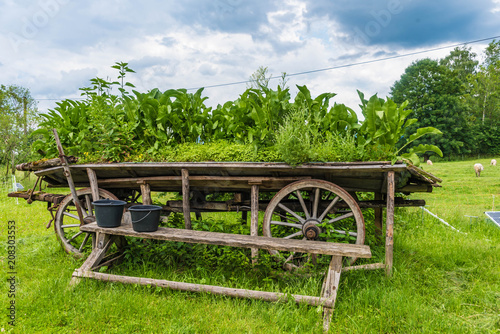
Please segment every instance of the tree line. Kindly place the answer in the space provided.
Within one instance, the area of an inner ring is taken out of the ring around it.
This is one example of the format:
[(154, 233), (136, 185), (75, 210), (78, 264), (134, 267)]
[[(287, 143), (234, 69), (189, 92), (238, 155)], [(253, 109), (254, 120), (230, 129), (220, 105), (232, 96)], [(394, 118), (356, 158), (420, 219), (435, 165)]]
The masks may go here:
[(36, 106), (36, 102), (27, 88), (22, 87), (15, 85), (0, 85), (0, 166), (6, 166), (5, 174), (9, 174), (12, 170), (16, 162), (28, 160), (32, 158), (31, 145), (33, 141), (31, 135), (38, 125), (38, 112)]
[(419, 120), (411, 127), (419, 127), (432, 126), (440, 130), (444, 135), (426, 138), (426, 142), (440, 147), (447, 159), (453, 159), (459, 156), (468, 156), (480, 154), (489, 155), (500, 155), (500, 41), (493, 40), (479, 57), (466, 46), (454, 48), (445, 58), (435, 60), (427, 58), (416, 61), (406, 68), (400, 79), (391, 88), (391, 95), (395, 102), (409, 101), (408, 108), (412, 109), (412, 117)]

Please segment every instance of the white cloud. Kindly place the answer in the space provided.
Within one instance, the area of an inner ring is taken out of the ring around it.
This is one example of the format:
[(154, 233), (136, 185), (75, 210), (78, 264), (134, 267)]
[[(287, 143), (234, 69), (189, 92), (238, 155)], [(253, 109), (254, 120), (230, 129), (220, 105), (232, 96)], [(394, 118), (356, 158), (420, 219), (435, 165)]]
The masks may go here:
[(499, 13), (500, 11), (500, 0), (492, 0), (492, 1), (494, 5), (494, 6), (491, 10), (492, 13)]
[[(115, 79), (117, 72), (109, 67), (118, 61), (128, 62), (137, 73), (128, 75), (127, 79), (136, 85), (138, 90), (200, 87), (244, 81), (260, 66), (267, 66), (273, 75), (278, 76), (283, 72), (295, 73), (338, 66), (378, 58), (386, 54), (403, 53), (420, 49), (416, 47), (407, 49), (397, 42), (371, 45), (349, 43), (350, 37), (342, 23), (324, 11), (309, 12), (312, 3), (304, 0), (269, 1), (216, 0), (212, 2), (189, 0), (183, 2), (146, 0), (140, 4), (127, 0), (77, 2), (65, 0), (45, 0), (27, 5), (11, 0), (0, 2), (0, 83), (27, 86), (36, 98), (80, 97), (78, 88), (88, 84), (88, 80), (94, 76)], [(360, 89), (368, 95), (378, 92), (381, 97), (387, 95), (391, 86), (413, 59), (443, 56), (451, 50), (444, 50), (440, 53), (405, 58), (366, 65), (290, 77), (289, 85), (295, 94), (295, 84), (307, 85), (315, 96), (326, 91), (339, 94), (332, 100), (356, 108), (358, 101), (356, 89)], [(211, 98), (206, 103), (213, 105), (237, 98), (245, 89), (245, 84), (208, 88), (204, 92)], [(39, 107), (43, 110), (55, 104), (44, 100)], [(395, 19), (386, 32), (399, 29)], [(30, 36), (25, 34), (31, 23), (36, 28)], [(441, 40), (439, 45), (452, 44), (450, 40)], [(493, 0), (497, 9), (500, 5), (500, 0)], [(12, 36), (20, 36), (12, 44)], [(412, 38), (411, 31), (406, 31), (408, 38)], [(270, 85), (276, 85), (279, 80), (273, 80)], [(42, 17), (50, 17), (45, 23)], [(422, 49), (430, 46), (424, 43)]]

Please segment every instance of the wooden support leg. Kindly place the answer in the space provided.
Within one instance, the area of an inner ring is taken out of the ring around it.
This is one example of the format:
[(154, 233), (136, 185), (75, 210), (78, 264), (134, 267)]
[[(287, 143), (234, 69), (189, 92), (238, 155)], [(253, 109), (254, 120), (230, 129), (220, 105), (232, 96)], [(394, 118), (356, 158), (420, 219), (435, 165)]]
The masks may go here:
[(152, 204), (151, 193), (150, 185), (146, 183), (142, 184), (141, 185), (141, 189), (142, 201), (144, 205), (150, 205)]
[[(259, 186), (254, 184), (251, 188), (251, 236), (258, 236), (258, 221), (259, 205), (258, 201), (259, 191)], [(252, 248), (251, 251), (252, 263), (255, 264), (257, 263), (258, 253), (258, 249)]]
[(386, 235), (385, 250), (385, 254), (386, 276), (392, 276), (393, 256), (393, 236), (394, 214), (394, 201), (395, 183), (394, 172), (390, 171), (392, 172), (388, 172), (387, 198), (386, 221)]
[(92, 193), (92, 197), (93, 201), (95, 201), (99, 200), (99, 192), (97, 178), (96, 174), (94, 170), (90, 168), (86, 168)]
[(189, 198), (190, 192), (189, 177), (189, 173), (187, 169), (182, 169), (182, 184), (183, 206), (183, 212), (185, 224), (185, 228), (188, 229), (192, 229), (190, 213), (190, 205)]
[[(375, 208), (374, 211), (374, 215), (375, 233), (378, 241), (382, 240), (383, 222), (383, 209), (381, 208)], [(375, 193), (375, 200), (382, 200), (382, 197), (383, 198), (381, 193)]]
[(327, 333), (329, 329), (331, 318), (334, 308), (338, 290), (342, 268), (342, 256), (333, 256), (329, 266), (328, 270), (323, 286), (322, 293), (321, 297), (326, 298), (332, 301), (331, 307), (323, 306), (323, 329), (324, 333)]
[(70, 285), (75, 285), (79, 283), (79, 277), (83, 277), (84, 272), (90, 270), (94, 267), (98, 265), (105, 256), (109, 248), (112, 244), (114, 240), (114, 236), (108, 235), (109, 234), (96, 233), (96, 243), (95, 247), (92, 252), (87, 259), (80, 268), (75, 270), (72, 276), (71, 280)]

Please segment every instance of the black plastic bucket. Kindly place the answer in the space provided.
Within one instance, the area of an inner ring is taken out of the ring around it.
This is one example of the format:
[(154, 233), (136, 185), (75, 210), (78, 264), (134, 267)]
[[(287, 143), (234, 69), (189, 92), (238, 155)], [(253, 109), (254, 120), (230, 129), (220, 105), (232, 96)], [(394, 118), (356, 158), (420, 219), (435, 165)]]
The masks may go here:
[(102, 227), (111, 228), (120, 226), (123, 214), (125, 203), (127, 202), (119, 200), (102, 199), (92, 202), (95, 209), (95, 215), (98, 227)]
[(162, 207), (154, 205), (134, 205), (128, 209), (131, 214), (132, 226), (134, 231), (139, 232), (153, 232), (157, 230), (159, 225), (160, 217), (160, 212)]

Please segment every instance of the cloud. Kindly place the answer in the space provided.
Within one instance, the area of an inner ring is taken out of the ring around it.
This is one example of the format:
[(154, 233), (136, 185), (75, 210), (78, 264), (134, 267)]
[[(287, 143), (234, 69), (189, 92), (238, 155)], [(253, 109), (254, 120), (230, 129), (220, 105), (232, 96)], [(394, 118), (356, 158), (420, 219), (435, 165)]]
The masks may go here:
[(337, 22), (343, 39), (348, 42), (354, 43), (358, 46), (369, 45), (397, 45), (407, 47), (413, 47), (453, 41), (464, 41), (492, 35), (498, 33), (498, 16), (496, 17), (497, 23), (493, 23), (494, 15), (488, 11), (495, 7), (491, 0), (479, 0), (472, 2), (465, 0), (444, 0), (439, 2), (428, 0), (415, 1), (409, 0), (368, 1), (358, 0), (329, 1), (325, 0), (307, 0), (307, 18), (312, 19), (326, 17)]
[[(86, 1), (53, 0), (27, 1), (3, 0), (0, 6), (0, 83), (25, 85), (37, 98), (79, 97), (78, 88), (89, 85), (89, 79), (97, 76), (115, 81), (117, 72), (109, 67), (119, 61), (127, 62), (137, 73), (127, 74), (126, 80), (136, 85), (139, 92), (152, 89), (191, 88), (244, 81), (260, 66), (268, 66), (270, 75), (279, 76), (282, 72), (295, 73), (339, 66), (421, 50), (428, 46), (442, 46), (450, 42), (487, 37), (490, 32), (499, 27), (499, 1), (478, 0), (474, 2), (444, 0), (440, 2), (401, 0), (314, 0), (254, 0), (204, 0), (166, 1), (144, 0), (139, 3), (130, 0)], [(293, 96), (297, 90), (295, 85), (308, 85), (313, 95), (328, 92), (338, 93), (334, 100), (356, 108), (358, 101), (356, 89), (363, 90), (367, 95), (378, 92), (383, 96), (415, 57), (386, 62), (290, 77), (289, 85)], [(213, 105), (235, 99), (245, 90), (246, 84), (207, 89), (203, 93), (210, 97), (206, 104)], [(428, 55), (435, 58), (447, 54), (449, 50)], [(271, 80), (271, 86), (275, 88), (279, 80)]]
[(246, 33), (252, 35), (259, 30), (260, 25), (267, 24), (267, 12), (273, 10), (276, 6), (277, 1), (253, 0), (254, 1), (234, 0), (215, 0), (211, 1), (195, 0), (186, 0), (177, 2), (169, 5), (167, 10), (171, 11), (174, 17), (182, 24), (192, 26), (199, 25), (215, 31), (238, 33)]

